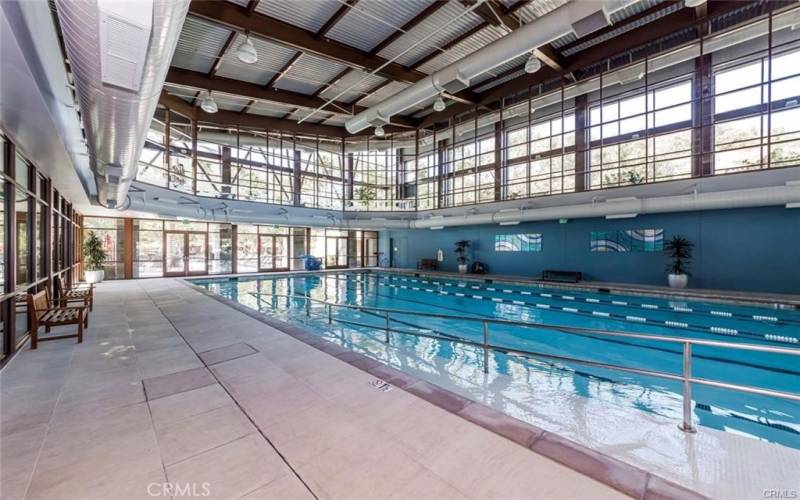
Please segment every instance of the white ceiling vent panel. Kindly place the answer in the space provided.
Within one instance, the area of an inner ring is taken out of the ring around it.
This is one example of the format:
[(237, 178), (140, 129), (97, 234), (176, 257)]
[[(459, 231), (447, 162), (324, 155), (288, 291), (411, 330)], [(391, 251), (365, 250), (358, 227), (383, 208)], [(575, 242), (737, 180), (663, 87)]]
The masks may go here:
[(140, 0), (129, 5), (124, 2), (100, 1), (100, 40), (101, 78), (103, 83), (126, 89), (135, 92), (139, 91), (152, 28), (152, 16), (153, 6), (152, 1)]

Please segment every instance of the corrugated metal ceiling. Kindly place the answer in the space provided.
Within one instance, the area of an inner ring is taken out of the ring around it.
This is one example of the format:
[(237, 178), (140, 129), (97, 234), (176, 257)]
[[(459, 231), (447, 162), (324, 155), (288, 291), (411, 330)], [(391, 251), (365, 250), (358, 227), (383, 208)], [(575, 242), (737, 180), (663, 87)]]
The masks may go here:
[[(377, 54), (386, 59), (397, 57), (396, 63), (408, 67), (431, 54), (439, 53), (417, 69), (429, 74), (450, 64), (504, 36), (503, 28), (487, 26), (446, 51), (439, 48), (484, 22), (481, 17), (469, 11), (459, 0), (451, 0)], [(301, 56), (292, 67), (276, 84), (277, 88), (309, 95), (324, 89), (320, 94), (320, 98), (329, 99), (348, 89), (337, 101), (371, 107), (406, 87), (407, 83), (393, 82), (381, 87), (372, 95), (365, 94), (387, 80), (356, 69), (349, 70), (337, 83), (330, 80), (348, 67), (339, 62), (306, 53)], [(360, 0), (326, 33), (331, 39), (367, 52), (438, 0)], [(173, 66), (200, 72), (208, 72), (231, 33), (228, 29), (189, 16), (184, 24), (173, 61)], [(235, 55), (235, 49), (243, 40), (243, 35), (237, 35), (223, 59), (216, 75), (263, 85), (287, 64), (296, 53), (294, 49), (252, 37), (260, 59), (253, 65), (241, 63)], [(316, 33), (345, 3), (341, 0), (260, 0), (256, 6), (257, 12)], [(643, 19), (568, 49), (563, 56), (571, 55), (682, 8), (682, 3), (675, 3)], [(474, 90), (480, 92), (520, 76), (521, 72), (509, 73), (502, 80), (481, 86), (481, 82), (514, 69), (524, 63), (525, 57), (521, 56), (496, 68), (473, 81)], [(564, 4), (569, 0), (532, 0), (514, 13), (524, 22), (529, 22)], [(642, 0), (612, 15), (612, 22), (619, 23), (667, 0)], [(258, 101), (247, 112), (269, 116), (282, 116), (297, 109), (275, 103)], [(248, 102), (220, 95), (218, 102), (221, 109), (241, 110)], [(326, 114), (309, 121), (340, 124), (344, 119), (344, 114), (328, 119)], [(190, 100), (194, 94), (192, 89), (172, 88), (170, 92)], [(568, 35), (552, 43), (557, 49), (575, 41), (574, 35)], [(247, 6), (250, 0), (226, 0), (241, 6)], [(507, 8), (520, 0), (500, 0)], [(408, 111), (414, 113), (426, 108), (430, 102)], [(299, 117), (305, 116), (310, 110), (298, 113)]]
[(253, 64), (242, 63), (236, 55), (236, 49), (245, 39), (244, 35), (238, 34), (230, 48), (223, 57), (222, 62), (218, 70), (217, 75), (263, 85), (265, 84), (286, 65), (297, 52), (295, 50), (260, 39), (252, 37), (251, 41), (258, 52), (258, 61)]
[(172, 66), (207, 73), (211, 68), (231, 33), (228, 29), (204, 21), (190, 16), (185, 20), (172, 61)]
[(303, 54), (294, 64), (285, 75), (276, 82), (275, 86), (280, 89), (307, 94), (312, 94), (322, 87), (322, 86), (344, 70), (346, 66), (340, 63), (308, 54)]
[[(458, 1), (451, 1), (391, 44), (379, 52), (379, 56), (389, 59), (397, 57), (396, 61), (400, 64), (406, 66), (412, 66), (414, 62), (435, 51), (440, 47), (455, 39), (460, 35), (480, 24), (483, 20), (473, 12), (465, 12), (467, 8)], [(424, 39), (426, 41), (414, 45)]]
[(340, 79), (320, 94), (320, 97), (327, 99), (333, 98), (346, 89), (351, 89), (335, 100), (343, 102), (350, 103), (367, 95), (367, 92), (378, 85), (386, 81), (384, 78), (377, 76), (358, 70), (350, 70)]
[(335, 0), (297, 0), (289, 2), (285, 0), (260, 0), (255, 9), (256, 12), (278, 19), (287, 23), (316, 33), (335, 13), (343, 4)]
[(406, 0), (398, 1), (376, 0), (361, 0), (348, 10), (350, 11), (326, 34), (330, 38), (365, 51), (369, 51), (379, 43), (391, 35), (419, 13), (432, 4), (434, 0)]

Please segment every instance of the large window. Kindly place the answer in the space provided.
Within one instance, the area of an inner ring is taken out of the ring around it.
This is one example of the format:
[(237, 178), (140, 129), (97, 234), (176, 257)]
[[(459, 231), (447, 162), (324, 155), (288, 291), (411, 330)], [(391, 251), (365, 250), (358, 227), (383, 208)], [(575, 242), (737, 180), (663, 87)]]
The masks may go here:
[(507, 199), (525, 198), (574, 191), (575, 159), (575, 114), (559, 111), (552, 117), (538, 119), (529, 126), (525, 126), (509, 131), (506, 136), (507, 144), (507, 163), (505, 189)]
[[(504, 97), (499, 103), (480, 102), (472, 109), (429, 123), (427, 111), (417, 114), (427, 126), (381, 137), (365, 135), (342, 138), (305, 134), (295, 135), (272, 130), (234, 129), (206, 123), (193, 123), (162, 108), (157, 111), (140, 163), (139, 180), (207, 196), (344, 211), (422, 211), (677, 180), (768, 168), (794, 166), (800, 162), (800, 49), (797, 31), (800, 7), (773, 9), (771, 15), (747, 20), (746, 27), (712, 19), (703, 40), (685, 40), (682, 35), (603, 60), (573, 73), (578, 81), (548, 80)], [(196, 165), (192, 165), (192, 142), (197, 143)]]
[(590, 134), (590, 186), (595, 189), (676, 179), (691, 176), (692, 170), (692, 106), (692, 81), (686, 80), (667, 84), (655, 89), (646, 91), (636, 90), (629, 95), (609, 101), (603, 100), (590, 108), (589, 118)]
[(124, 278), (124, 219), (118, 218), (84, 217), (84, 240), (87, 238), (90, 232), (94, 232), (99, 238), (102, 244), (103, 249), (107, 252), (107, 259), (103, 267), (105, 273), (105, 277), (109, 279), (115, 279)]
[(457, 141), (455, 146), (447, 149), (447, 160), (444, 166), (444, 200), (445, 206), (457, 206), (482, 202), (495, 201), (495, 141), (494, 134), (483, 136), (476, 140)]
[(800, 75), (800, 50), (790, 48), (773, 53), (771, 65), (769, 55), (760, 55), (745, 63), (725, 64), (716, 69), (714, 75), (715, 94), (713, 104), (715, 117), (714, 132), (714, 173), (726, 173), (772, 167), (795, 165), (800, 159)]

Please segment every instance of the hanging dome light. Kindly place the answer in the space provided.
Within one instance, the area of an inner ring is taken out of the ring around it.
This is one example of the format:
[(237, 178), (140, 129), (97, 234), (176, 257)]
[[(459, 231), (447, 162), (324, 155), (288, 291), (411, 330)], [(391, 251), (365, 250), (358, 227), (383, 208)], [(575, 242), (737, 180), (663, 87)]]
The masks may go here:
[(383, 137), (385, 134), (385, 132), (382, 125), (377, 125), (374, 130), (374, 134), (378, 137)]
[(542, 64), (540, 60), (532, 53), (531, 53), (528, 59), (525, 64), (524, 68), (525, 72), (531, 74), (536, 72), (541, 68)]
[(706, 3), (708, 1), (706, 0), (685, 0), (685, 7), (690, 8), (695, 8), (700, 6)]
[(218, 112), (218, 106), (217, 104), (211, 95), (209, 91), (205, 91), (205, 92), (202, 98), (200, 106), (202, 110), (208, 113), (212, 114)]
[(433, 104), (433, 110), (437, 112), (440, 112), (445, 110), (446, 106), (444, 101), (442, 97), (440, 96), (438, 97), (437, 97)]
[(236, 51), (236, 55), (239, 60), (244, 63), (249, 64), (255, 64), (258, 60), (258, 55), (256, 49), (250, 39), (248, 35), (244, 41), (239, 45)]

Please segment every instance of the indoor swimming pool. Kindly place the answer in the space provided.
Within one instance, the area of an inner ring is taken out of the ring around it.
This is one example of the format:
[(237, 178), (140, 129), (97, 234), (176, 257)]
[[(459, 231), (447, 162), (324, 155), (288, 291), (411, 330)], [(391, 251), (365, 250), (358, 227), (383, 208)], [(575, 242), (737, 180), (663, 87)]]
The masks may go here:
[[(684, 366), (684, 343), (648, 337), (691, 339), (702, 343), (691, 347), (691, 373), (694, 378), (793, 393), (800, 389), (800, 357), (784, 353), (734, 349), (711, 344), (721, 342), (797, 350), (800, 346), (800, 311), (790, 308), (681, 300), (505, 282), (383, 272), (359, 271), (201, 279), (191, 281), (214, 293), (274, 317), (297, 324), (318, 335), (396, 367), (458, 389), (524, 420), (551, 418), (560, 426), (585, 425), (588, 419), (643, 412), (655, 418), (681, 423), (683, 416), (682, 381), (643, 373), (649, 371), (681, 376)], [(694, 424), (800, 449), (800, 402), (769, 395), (744, 393), (724, 387), (692, 384), (692, 419)], [(604, 335), (601, 331), (643, 335), (648, 338)], [(585, 360), (591, 364), (579, 363), (565, 358)], [(541, 355), (522, 355), (521, 350)]]

